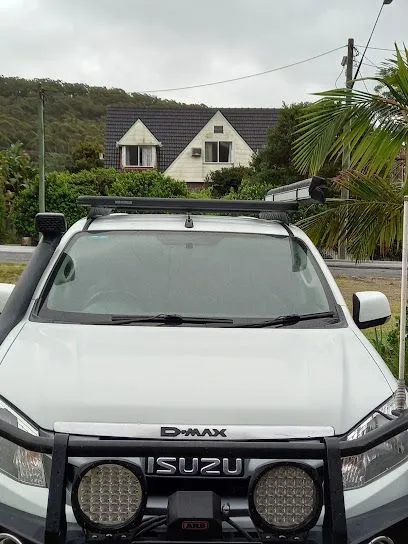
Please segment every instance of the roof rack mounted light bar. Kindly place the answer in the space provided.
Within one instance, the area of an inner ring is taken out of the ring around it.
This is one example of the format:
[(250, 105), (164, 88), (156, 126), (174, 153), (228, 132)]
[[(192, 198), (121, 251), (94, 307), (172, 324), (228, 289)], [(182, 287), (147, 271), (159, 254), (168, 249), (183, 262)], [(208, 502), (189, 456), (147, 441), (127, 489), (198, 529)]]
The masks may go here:
[(327, 188), (327, 183), (325, 178), (315, 176), (307, 179), (270, 190), (267, 194), (265, 198), (267, 201), (276, 203), (308, 201), (315, 202), (322, 204), (326, 202)]
[(207, 199), (152, 198), (138, 197), (95, 196), (83, 196), (78, 198), (77, 204), (90, 207), (88, 217), (95, 217), (106, 214), (106, 210), (119, 212), (145, 211), (189, 213), (196, 212), (226, 212), (230, 213), (243, 212), (255, 213), (259, 212), (278, 211), (283, 212), (296, 211), (298, 207), (297, 202), (279, 202), (263, 200), (229, 200)]

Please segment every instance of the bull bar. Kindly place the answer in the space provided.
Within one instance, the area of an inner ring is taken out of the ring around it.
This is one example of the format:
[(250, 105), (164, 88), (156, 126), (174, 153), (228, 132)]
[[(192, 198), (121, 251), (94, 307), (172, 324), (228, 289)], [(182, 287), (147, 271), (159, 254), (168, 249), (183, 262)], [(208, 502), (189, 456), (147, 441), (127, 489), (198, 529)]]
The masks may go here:
[[(351, 456), (360, 455), (403, 432), (408, 430), (408, 413), (404, 412), (394, 420), (360, 438), (348, 441), (340, 437), (327, 437), (322, 439), (238, 441), (207, 440), (117, 439), (110, 438), (95, 440), (56, 432), (53, 436), (34, 436), (8, 423), (0, 421), (0, 437), (26, 449), (34, 452), (52, 455), (47, 512), (43, 540), (44, 544), (67, 544), (73, 540), (67, 538), (66, 501), (66, 487), (68, 458), (89, 456), (102, 458), (133, 457), (144, 457), (161, 454), (190, 456), (203, 455), (239, 456), (245, 458), (283, 460), (322, 460), (324, 468), (324, 517), (320, 541), (326, 544), (345, 544), (349, 542), (345, 509), (342, 473), (342, 459)], [(142, 537), (139, 542), (149, 542), (154, 541)]]

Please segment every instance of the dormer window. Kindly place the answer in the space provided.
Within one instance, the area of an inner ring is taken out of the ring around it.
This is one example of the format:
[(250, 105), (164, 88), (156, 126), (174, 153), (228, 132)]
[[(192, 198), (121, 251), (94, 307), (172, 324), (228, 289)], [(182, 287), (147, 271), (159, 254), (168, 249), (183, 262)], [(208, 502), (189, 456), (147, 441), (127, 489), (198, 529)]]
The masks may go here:
[(128, 145), (122, 147), (122, 167), (129, 167), (152, 168), (155, 166), (156, 158), (156, 149), (154, 146), (134, 145)]

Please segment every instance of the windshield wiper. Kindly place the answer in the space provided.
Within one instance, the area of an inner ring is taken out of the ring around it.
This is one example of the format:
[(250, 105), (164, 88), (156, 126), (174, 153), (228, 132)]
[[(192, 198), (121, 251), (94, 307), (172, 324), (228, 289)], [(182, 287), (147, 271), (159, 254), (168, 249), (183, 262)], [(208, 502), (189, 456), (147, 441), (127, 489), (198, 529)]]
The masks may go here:
[(302, 315), (298, 314), (283, 315), (275, 318), (259, 321), (253, 321), (240, 324), (235, 324), (231, 327), (244, 328), (259, 328), (277, 326), (288, 326), (293, 325), (301, 321), (312, 320), (334, 317), (334, 312), (321, 312), (323, 313), (306, 314)]
[(233, 319), (231, 319), (204, 317), (198, 317), (184, 316), (176, 314), (159, 314), (152, 316), (137, 316), (115, 315), (111, 316), (111, 321), (103, 323), (118, 325), (128, 325), (140, 323), (147, 323), (151, 322), (156, 323), (161, 323), (167, 325), (176, 326), (186, 324), (228, 324), (226, 325), (233, 324)]

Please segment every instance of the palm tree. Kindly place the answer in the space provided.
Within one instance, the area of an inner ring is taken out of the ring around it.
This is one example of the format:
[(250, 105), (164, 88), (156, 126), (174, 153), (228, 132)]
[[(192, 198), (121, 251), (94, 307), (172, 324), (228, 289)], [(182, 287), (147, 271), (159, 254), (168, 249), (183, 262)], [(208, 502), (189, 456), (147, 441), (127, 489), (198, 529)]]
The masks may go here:
[[(350, 170), (341, 174), (334, 185), (348, 189), (350, 193), (350, 200), (332, 203), (326, 211), (298, 223), (309, 233), (315, 243), (323, 247), (335, 247), (338, 242), (345, 242), (349, 253), (358, 260), (371, 257), (378, 248), (385, 253), (390, 247), (400, 246), (402, 239), (402, 220), (403, 198), (408, 192), (408, 155), (404, 149), (408, 139), (408, 48), (401, 51), (396, 47), (396, 57), (391, 62), (391, 69), (383, 70), (382, 77), (368, 78), (376, 83), (381, 92), (373, 93), (357, 90), (337, 89), (319, 94), (322, 98), (306, 109), (299, 127), (299, 134), (294, 147), (294, 164), (303, 173), (315, 174), (326, 159), (338, 159), (346, 152), (349, 156)], [(406, 163), (396, 176), (396, 166), (402, 156)], [(396, 177), (403, 183), (396, 184)]]
[(299, 128), (299, 136), (294, 145), (294, 164), (303, 173), (316, 173), (327, 158), (338, 159), (347, 149), (350, 156), (350, 167), (371, 174), (389, 174), (408, 139), (408, 48), (401, 51), (396, 46), (396, 58), (391, 61), (394, 70), (385, 73), (384, 77), (366, 78), (379, 84), (386, 92), (380, 94), (357, 90), (337, 89), (317, 94), (323, 97), (305, 110)]
[(342, 186), (350, 191), (350, 199), (345, 202), (338, 203), (329, 206), (326, 210), (298, 222), (298, 226), (305, 230), (317, 246), (328, 249), (335, 248), (340, 241), (346, 240), (347, 252), (358, 261), (372, 256), (379, 250), (382, 255), (386, 254), (391, 248), (398, 251), (401, 247), (403, 233), (402, 216), (404, 196), (408, 191), (408, 185), (401, 186), (394, 183), (388, 178), (374, 175), (370, 175), (355, 171), (345, 171), (335, 181), (334, 185), (339, 191)]

